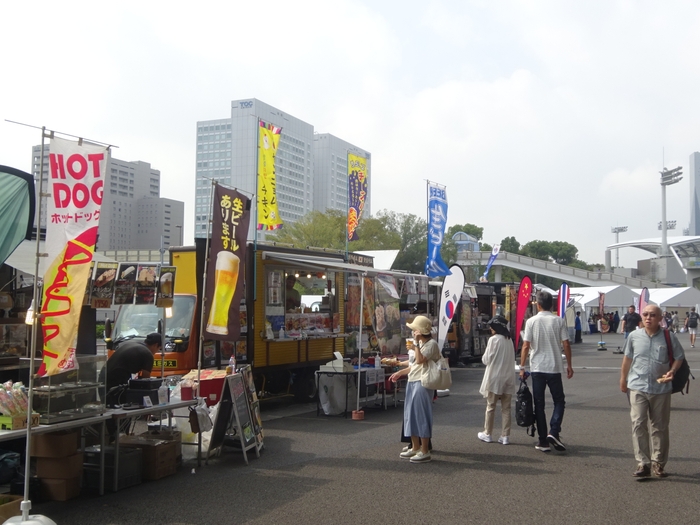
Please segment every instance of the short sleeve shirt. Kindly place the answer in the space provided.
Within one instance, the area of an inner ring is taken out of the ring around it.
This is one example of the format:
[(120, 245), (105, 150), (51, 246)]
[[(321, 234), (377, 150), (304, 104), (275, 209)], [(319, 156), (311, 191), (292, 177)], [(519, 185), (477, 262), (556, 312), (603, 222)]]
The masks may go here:
[[(437, 343), (434, 339), (430, 339), (421, 346), (420, 350), (422, 354), (426, 359), (436, 361), (440, 360), (441, 354)], [(427, 366), (427, 363), (421, 363), (419, 364), (415, 362), (411, 364), (407, 381), (409, 382), (420, 381), (422, 370), (424, 366)]]
[(525, 327), (524, 341), (529, 342), (531, 347), (529, 353), (530, 368), (531, 372), (552, 373), (562, 373), (564, 369), (562, 355), (561, 342), (569, 340), (568, 330), (564, 320), (550, 312), (542, 311), (527, 321)]
[[(630, 390), (640, 391), (649, 394), (665, 394), (672, 392), (672, 383), (658, 383), (656, 380), (668, 372), (670, 368), (669, 354), (663, 328), (659, 329), (653, 336), (649, 336), (644, 329), (634, 331), (630, 334), (625, 344), (624, 353), (632, 362), (627, 379), (627, 385)], [(685, 358), (683, 348), (673, 333), (669, 333), (673, 349), (674, 360)]]
[(639, 324), (642, 320), (641, 316), (635, 312), (630, 314), (629, 312), (623, 316), (623, 320), (625, 323), (625, 332), (631, 332), (635, 331)]

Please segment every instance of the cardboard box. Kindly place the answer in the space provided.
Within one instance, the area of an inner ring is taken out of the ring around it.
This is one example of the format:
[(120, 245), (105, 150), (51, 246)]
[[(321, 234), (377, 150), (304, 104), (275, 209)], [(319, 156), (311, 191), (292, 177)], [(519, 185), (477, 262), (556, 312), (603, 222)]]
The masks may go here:
[(160, 439), (166, 441), (172, 441), (176, 443), (176, 463), (179, 465), (182, 461), (182, 439), (180, 431), (170, 430), (161, 427), (161, 430), (152, 430), (142, 433), (140, 436), (151, 439)]
[(83, 465), (83, 453), (78, 453), (71, 456), (60, 458), (53, 458), (39, 457), (36, 461), (36, 473), (39, 478), (62, 479), (71, 479), (82, 475)]
[(169, 441), (147, 438), (143, 436), (126, 436), (120, 440), (121, 445), (127, 447), (137, 447), (142, 449), (142, 459), (143, 463), (142, 478), (146, 480), (155, 480), (175, 473), (176, 469), (176, 443), (173, 441)]
[(3, 523), (7, 520), (15, 516), (21, 516), (21, 510), (20, 506), (23, 499), (23, 495), (10, 495), (4, 494), (0, 496), (0, 522)]
[(41, 479), (43, 496), (46, 500), (53, 501), (66, 501), (80, 495), (80, 484), (82, 475), (71, 479)]
[[(13, 416), (0, 416), (0, 430), (11, 430), (26, 429), (28, 425), (28, 419), (26, 413), (25, 415)], [(39, 413), (33, 413), (31, 419), (31, 425), (34, 427), (39, 425)]]
[(77, 430), (62, 431), (36, 435), (32, 436), (31, 449), (31, 456), (36, 457), (57, 458), (70, 456), (76, 453), (78, 448), (79, 434)]

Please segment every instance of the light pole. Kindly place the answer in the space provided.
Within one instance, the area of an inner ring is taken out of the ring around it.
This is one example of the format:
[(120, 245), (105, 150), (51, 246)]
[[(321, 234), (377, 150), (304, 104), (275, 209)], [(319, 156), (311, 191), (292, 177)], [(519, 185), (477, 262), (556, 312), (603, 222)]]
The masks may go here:
[(664, 166), (663, 171), (660, 172), (661, 178), (660, 182), (662, 191), (662, 219), (661, 224), (662, 228), (662, 239), (661, 256), (668, 256), (667, 231), (668, 224), (666, 218), (666, 186), (669, 186), (678, 182), (682, 179), (682, 167), (678, 167), (668, 171)]
[[(613, 227), (611, 228), (611, 232), (615, 234), (615, 243), (618, 244), (619, 242), (619, 233), (623, 233), (627, 231), (629, 227), (625, 226), (616, 226), (618, 227)], [(616, 261), (615, 268), (619, 267), (619, 248), (616, 248)]]

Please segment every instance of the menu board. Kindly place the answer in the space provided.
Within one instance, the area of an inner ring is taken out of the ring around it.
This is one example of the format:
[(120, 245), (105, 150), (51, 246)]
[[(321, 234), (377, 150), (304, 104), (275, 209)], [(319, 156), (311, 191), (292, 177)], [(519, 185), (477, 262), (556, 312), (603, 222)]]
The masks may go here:
[(98, 262), (95, 273), (95, 277), (91, 292), (91, 306), (94, 308), (109, 308), (112, 303), (112, 298), (114, 291), (114, 285), (119, 265), (118, 263)]
[(132, 263), (120, 263), (117, 272), (115, 287), (114, 300), (114, 305), (133, 304), (133, 300), (137, 274), (137, 265)]
[(164, 266), (160, 268), (157, 284), (156, 299), (156, 307), (172, 307), (174, 296), (176, 269), (174, 266)]
[(157, 265), (138, 265), (136, 283), (135, 304), (154, 304), (156, 292), (156, 285), (158, 273), (158, 269)]

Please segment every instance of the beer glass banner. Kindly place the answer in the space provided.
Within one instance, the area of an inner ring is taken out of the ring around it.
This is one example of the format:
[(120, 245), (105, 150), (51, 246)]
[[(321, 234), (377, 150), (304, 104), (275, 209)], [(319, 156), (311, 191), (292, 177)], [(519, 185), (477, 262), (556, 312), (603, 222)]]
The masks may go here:
[(212, 234), (208, 262), (206, 293), (204, 335), (212, 339), (235, 341), (240, 337), (240, 304), (244, 289), (243, 279), (238, 277), (244, 275), (247, 235), (250, 218), (250, 200), (238, 191), (225, 188), (217, 184), (214, 193), (212, 220)]
[(166, 307), (164, 308), (172, 307), (173, 303), (175, 285), (176, 267), (170, 266), (162, 266), (160, 269), (156, 295), (156, 307)]
[(364, 207), (367, 194), (368, 181), (367, 162), (365, 158), (352, 154), (348, 153), (347, 163), (348, 165), (348, 207), (347, 230), (347, 237), (348, 241), (359, 240), (356, 232)]
[(97, 237), (108, 154), (107, 147), (53, 138), (50, 146), (47, 215), (46, 248), (48, 265), (43, 275), (43, 282), (41, 306), (41, 325), (43, 336), (43, 358), (38, 374), (42, 376), (52, 375), (78, 368), (75, 351), (81, 307), (83, 303), (88, 281), (91, 277), (91, 264)]

